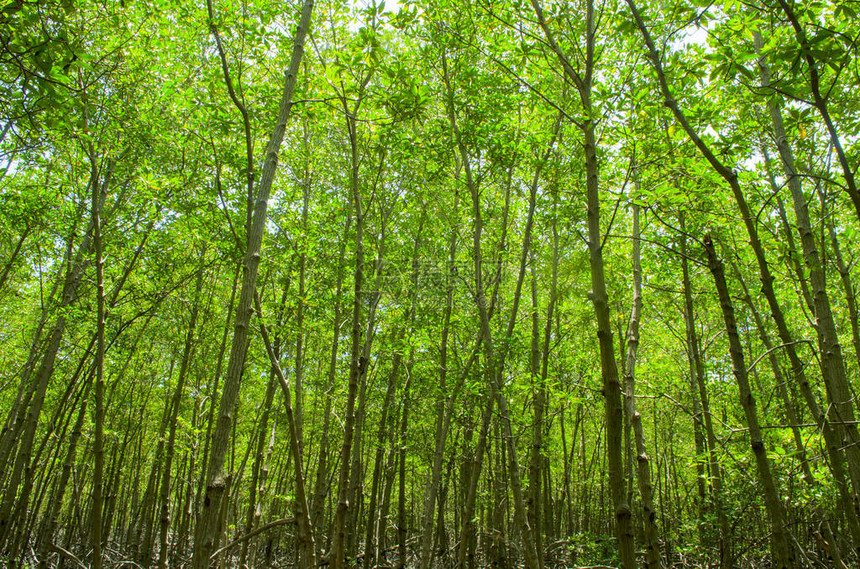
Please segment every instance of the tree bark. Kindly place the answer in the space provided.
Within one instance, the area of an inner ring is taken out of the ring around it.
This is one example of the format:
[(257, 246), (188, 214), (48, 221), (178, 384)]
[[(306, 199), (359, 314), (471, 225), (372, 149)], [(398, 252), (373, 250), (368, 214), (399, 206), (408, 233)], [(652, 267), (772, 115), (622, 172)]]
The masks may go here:
[[(816, 61), (815, 50), (793, 6), (788, 0), (776, 0), (788, 19), (800, 47), (799, 54), (806, 62), (809, 74), (809, 85), (813, 98), (813, 106), (819, 114), (825, 124), (832, 145), (837, 155), (842, 170), (845, 183), (843, 187), (854, 206), (858, 219), (860, 219), (860, 191), (857, 186), (854, 172), (849, 163), (830, 113), (828, 102), (829, 92), (825, 95), (821, 90), (819, 68), (821, 63)], [(787, 144), (787, 138), (777, 139), (778, 144)], [(769, 108), (774, 104), (772, 100), (768, 104)], [(783, 154), (783, 147), (780, 145), (780, 153)]]
[[(424, 498), (421, 526), (421, 539), (419, 569), (430, 569), (433, 558), (433, 521), (435, 506), (442, 476), (444, 453), (455, 396), (462, 381), (458, 383), (447, 399), (442, 398), (447, 391), (448, 363), (448, 347), (453, 300), (453, 276), (446, 270), (446, 301), (440, 338), (439, 359), (439, 374), (440, 396), (437, 402), (436, 422), (433, 459), (431, 472)], [(452, 269), (456, 260), (457, 229), (455, 224), (450, 233), (448, 249), (448, 270)], [(452, 211), (457, 215), (459, 200), (459, 192), (455, 192)]]
[[(15, 422), (15, 426), (6, 432), (0, 450), (0, 466), (9, 459), (15, 442), (19, 441), (18, 452), (7, 480), (3, 497), (0, 501), (0, 549), (4, 546), (10, 535), (15, 503), (27, 504), (32, 485), (22, 484), (22, 480), (32, 479), (32, 466), (31, 455), (42, 407), (67, 323), (65, 310), (77, 300), (77, 291), (89, 263), (87, 259), (92, 244), (93, 230), (93, 221), (91, 217), (88, 227), (73, 256), (71, 252), (73, 245), (70, 238), (66, 257), (67, 266), (58, 309), (59, 314), (50, 332), (46, 348), (27, 395), (20, 407), (14, 420), (10, 419), (9, 423)], [(100, 181), (97, 171), (92, 171), (89, 186), (92, 191), (98, 192)], [(29, 365), (25, 365), (22, 385), (27, 381), (29, 374)], [(22, 490), (18, 496), (18, 487)]]
[[(97, 335), (95, 361), (96, 373), (95, 385), (94, 436), (94, 457), (93, 492), (90, 525), (90, 543), (92, 550), (91, 568), (101, 569), (103, 564), (102, 549), (102, 525), (104, 458), (104, 426), (105, 416), (104, 393), (105, 319), (104, 262), (102, 227), (102, 206), (111, 176), (113, 165), (109, 162), (103, 182), (93, 184), (92, 193), (93, 238), (96, 274), (96, 295), (97, 311), (96, 334)], [(93, 171), (93, 180), (100, 180), (95, 151), (90, 143), (90, 159)]]
[[(348, 216), (346, 222), (339, 250), (335, 291), (334, 310), (334, 326), (331, 343), (322, 430), (318, 455), (317, 469), (311, 508), (311, 522), (313, 527), (318, 527), (321, 523), (329, 490), (328, 471), (328, 453), (332, 406), (332, 394), (337, 371), (337, 364), (341, 325), (341, 301), (343, 282), (343, 272), (347, 238), (352, 218)], [(318, 555), (323, 544), (320, 538), (316, 543)]]
[(407, 558), (406, 537), (407, 533), (406, 504), (406, 440), (411, 399), (410, 394), (411, 372), (413, 361), (413, 355), (410, 355), (410, 360), (407, 367), (407, 378), (403, 392), (403, 407), (400, 420), (398, 437), (400, 445), (398, 460), (398, 506), (397, 525), (398, 557), (398, 569), (404, 569), (407, 565)]

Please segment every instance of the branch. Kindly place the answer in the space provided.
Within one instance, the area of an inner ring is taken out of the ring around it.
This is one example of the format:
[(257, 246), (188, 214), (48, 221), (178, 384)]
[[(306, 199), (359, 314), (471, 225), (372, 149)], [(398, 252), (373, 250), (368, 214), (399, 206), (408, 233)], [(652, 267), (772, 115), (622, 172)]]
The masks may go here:
[(804, 340), (806, 339), (781, 344), (771, 348), (763, 353), (751, 364), (747, 370), (747, 374), (751, 373), (760, 361), (767, 356), (773, 352), (777, 350), (782, 348), (804, 343), (809, 344), (813, 343), (809, 340)]
[[(277, 520), (264, 525), (253, 531), (241, 537), (236, 539), (223, 547), (217, 550), (210, 556), (210, 560), (215, 558), (223, 552), (260, 534), (268, 530), (282, 525), (286, 525), (295, 521), (294, 518), (286, 518)], [(80, 567), (84, 567), (82, 563)]]
[(70, 552), (59, 546), (55, 544), (51, 543), (51, 546), (54, 550), (73, 561), (77, 566), (83, 569), (88, 569), (88, 567), (81, 562), (77, 557)]

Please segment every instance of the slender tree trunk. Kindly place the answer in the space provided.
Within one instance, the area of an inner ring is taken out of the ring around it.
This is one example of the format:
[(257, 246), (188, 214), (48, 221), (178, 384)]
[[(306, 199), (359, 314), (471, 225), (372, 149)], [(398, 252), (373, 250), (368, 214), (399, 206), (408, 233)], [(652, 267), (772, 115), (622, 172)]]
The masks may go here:
[[(860, 194), (855, 179), (855, 171), (851, 168), (831, 116), (828, 103), (829, 92), (822, 93), (819, 69), (821, 62), (816, 60), (816, 51), (797, 15), (794, 7), (794, 3), (787, 0), (776, 0), (788, 19), (800, 47), (799, 54), (805, 61), (808, 67), (810, 91), (813, 97), (813, 106), (822, 118), (841, 167), (845, 183), (842, 187), (848, 195), (854, 207), (860, 220)], [(783, 137), (779, 142), (781, 156), (783, 153), (783, 143), (787, 149), (787, 138)], [(769, 102), (769, 108), (774, 104), (772, 98)]]
[(814, 480), (800, 431), (800, 420), (795, 406), (787, 387), (787, 383), (778, 360), (777, 352), (766, 329), (765, 324), (757, 308), (744, 279), (737, 266), (732, 262), (731, 264), (737, 279), (741, 285), (744, 297), (744, 301), (752, 313), (759, 336), (766, 351), (774, 376), (776, 388), (783, 403), (786, 423), (791, 429), (797, 455), (800, 462), (804, 479), (808, 482), (813, 482)]
[(507, 514), (509, 507), (507, 486), (505, 482), (507, 477), (505, 447), (501, 434), (500, 422), (497, 418), (493, 423), (493, 435), (490, 449), (487, 455), (487, 472), (488, 492), (491, 498), (491, 502), (488, 506), (487, 521), (483, 531), (485, 543), (485, 553), (489, 567), (496, 569), (508, 569), (508, 533)]
[(217, 426), (213, 434), (206, 479), (207, 485), (198, 524), (192, 565), (194, 569), (204, 569), (211, 565), (210, 557), (215, 550), (220, 531), (219, 520), (229, 476), (225, 469), (225, 459), (230, 440), (247, 349), (247, 343), (253, 297), (255, 293), (262, 241), (265, 230), (267, 205), (277, 166), (278, 152), (284, 137), (308, 28), (313, 7), (313, 0), (304, 0), (299, 23), (294, 38), (292, 57), (286, 74), (277, 120), (266, 149), (265, 162), (257, 196), (244, 264), (242, 286), (236, 314), (232, 347), (223, 389)]
[(206, 251), (205, 246), (201, 252), (200, 265), (197, 274), (194, 299), (191, 311), (180, 363), (180, 368), (176, 386), (170, 406), (171, 414), (169, 421), (168, 438), (165, 448), (164, 464), (160, 489), (160, 523), (158, 569), (167, 569), (168, 563), (168, 531), (171, 523), (169, 504), (172, 462), (175, 450), (177, 424), (184, 392), (186, 378), (191, 360), (194, 346), (194, 336), (196, 331), (201, 291), (202, 291)]
[[(402, 359), (402, 353), (395, 352), (391, 375), (389, 379), (376, 437), (374, 466), (372, 477), (370, 499), (367, 512), (364, 545), (364, 554), (362, 565), (364, 569), (369, 569), (372, 563), (377, 556), (377, 536), (376, 532), (377, 526), (375, 522), (378, 518), (378, 505), (381, 492), (380, 485), (384, 455), (386, 433), (391, 432), (393, 426), (389, 417), (391, 413), (391, 408), (399, 379), (400, 370)], [(395, 341), (397, 346), (402, 343), (403, 331)]]
[[(792, 368), (809, 406), (814, 410), (817, 406), (803, 371), (803, 365), (796, 353), (793, 342), (777, 300), (773, 287), (774, 279), (769, 269), (764, 251), (755, 226), (755, 220), (749, 209), (739, 183), (737, 173), (721, 162), (708, 146), (697, 134), (689, 123), (671, 93), (662, 67), (661, 58), (633, 0), (627, 0), (648, 49), (651, 62), (657, 74), (661, 92), (665, 103), (701, 154), (730, 187), (744, 221), (761, 273), (762, 291), (767, 299), (779, 333), (792, 364)], [(853, 419), (853, 411), (848, 400), (843, 397), (843, 385), (833, 385), (839, 376), (839, 367), (843, 365), (841, 359), (841, 353), (830, 351), (822, 356), (822, 371), (829, 396), (833, 402), (840, 422)], [(855, 454), (860, 454), (860, 450), (855, 445), (851, 445), (846, 453), (849, 461), (849, 471), (855, 479), (854, 473), (860, 471), (860, 461)], [(856, 432), (856, 426), (846, 430), (843, 422), (841, 432), (847, 432), (853, 436)], [(828, 343), (829, 347), (834, 349), (838, 348), (838, 342)], [(825, 437), (835, 441), (825, 432)]]
[[(307, 242), (300, 243), (302, 249), (299, 258), (299, 272), (298, 295), (296, 313), (295, 383), (295, 416), (298, 440), (303, 447), (304, 443), (304, 367), (305, 335), (304, 322), (306, 298), (306, 284)], [(308, 218), (311, 187), (312, 182), (308, 156), (305, 161), (304, 176), (302, 183), (302, 204), (301, 225), (303, 234), (308, 236)], [(305, 145), (308, 146), (308, 127), (305, 121)], [(302, 453), (304, 457), (304, 448), (301, 448)]]
[(406, 545), (407, 525), (406, 502), (406, 440), (408, 425), (408, 418), (410, 406), (410, 386), (412, 374), (413, 354), (410, 358), (407, 369), (407, 379), (404, 386), (403, 403), (398, 435), (400, 444), (398, 463), (398, 512), (397, 521), (398, 561), (397, 569), (404, 569), (407, 565), (407, 552)]
[[(819, 254), (809, 215), (807, 203), (801, 184), (801, 178), (797, 175), (793, 153), (784, 128), (781, 111), (774, 99), (770, 98), (767, 103), (784, 172), (791, 194), (805, 263), (809, 271), (822, 373), (823, 379), (834, 408), (837, 426), (841, 427), (842, 443), (848, 458), (849, 472), (855, 492), (860, 491), (860, 434), (857, 428), (850, 388), (826, 284), (826, 278), (822, 256)], [(759, 65), (762, 85), (766, 88), (770, 86), (770, 72), (766, 59), (760, 56)], [(755, 31), (756, 48), (760, 53), (763, 43), (761, 35)], [(853, 521), (851, 525), (856, 525), (856, 510)]]
[(726, 327), (734, 373), (739, 389), (740, 402), (745, 414), (750, 438), (751, 447), (756, 460), (758, 479), (762, 489), (771, 527), (771, 543), (773, 562), (781, 569), (793, 569), (796, 565), (795, 548), (793, 540), (786, 527), (786, 516), (784, 506), (774, 480), (759, 424), (755, 399), (751, 392), (748, 375), (736, 322), (722, 263), (717, 257), (710, 236), (705, 237), (705, 246), (708, 257), (710, 270), (714, 278)]
[[(833, 216), (822, 216), (826, 224), (833, 253), (833, 259), (836, 265), (842, 284), (849, 315), (849, 320), (852, 333), (852, 342), (857, 362), (860, 366), (860, 311), (858, 311), (856, 292), (851, 279), (850, 267), (845, 261), (843, 257), (833, 221)], [(858, 537), (856, 542), (860, 543), (860, 537)]]
[[(52, 331), (48, 347), (40, 366), (35, 383), (28, 396), (27, 413), (21, 417), (20, 429), (16, 428), (16, 432), (23, 433), (13, 471), (6, 487), (6, 492), (0, 505), (0, 548), (7, 538), (12, 538), (8, 556), (12, 567), (17, 563), (23, 543), (29, 536), (28, 521), (24, 519), (15, 536), (9, 533), (12, 525), (30, 506), (30, 496), (35, 484), (35, 469), (47, 439), (45, 439), (36, 454), (32, 455), (40, 415), (65, 327), (65, 315), (60, 314)], [(67, 272), (60, 310), (71, 305), (76, 297), (77, 289), (87, 264), (84, 258), (89, 252), (90, 238), (101, 241), (100, 220), (112, 168), (110, 162), (103, 177), (97, 166), (94, 150), (90, 148), (91, 175), (90, 184), (92, 199), (90, 203), (91, 218), (88, 232), (78, 249), (73, 269)], [(102, 361), (104, 352), (104, 296), (103, 273), (97, 273), (96, 294), (101, 317), (97, 323), (97, 332), (86, 353), (91, 351), (93, 343), (100, 339)], [(81, 367), (67, 389), (66, 399), (70, 393)], [(103, 415), (95, 417), (97, 435)], [(51, 423), (50, 434), (56, 421), (56, 417)], [(99, 464), (98, 447), (96, 453), (96, 463)], [(93, 520), (89, 520), (88, 528), (92, 528)], [(102, 473), (104, 464), (102, 452), (101, 459)], [(96, 258), (100, 259), (100, 251), (96, 251)], [(100, 495), (94, 492), (94, 500)], [(103, 440), (96, 436), (97, 443)], [(87, 536), (86, 530), (81, 534)]]
[(787, 216), (783, 200), (779, 194), (780, 188), (777, 184), (770, 166), (771, 162), (770, 156), (766, 146), (762, 145), (761, 147), (765, 160), (765, 166), (767, 171), (769, 184), (774, 193), (775, 198), (779, 215), (784, 227), (784, 233), (788, 247), (788, 258), (787, 262), (793, 270), (798, 283), (802, 298), (805, 303), (806, 307), (810, 312), (814, 312), (814, 306), (809, 290), (808, 281), (803, 270), (803, 261), (800, 254), (797, 250), (791, 225)]
[[(378, 515), (373, 521), (376, 526), (377, 543), (374, 553), (373, 566), (375, 567), (388, 562), (388, 540), (387, 531), (390, 518), (391, 499), (397, 474), (397, 467), (401, 440), (396, 436), (391, 436), (389, 440), (388, 458), (383, 473), (383, 494)], [(399, 418), (395, 418), (395, 424), (399, 424)], [(400, 407), (404, 407), (402, 401)]]
[[(540, 500), (541, 484), (532, 481), (539, 480), (543, 469), (549, 466), (544, 453), (543, 431), (544, 427), (544, 413), (548, 403), (547, 383), (549, 378), (549, 364), (552, 330), (558, 293), (559, 253), (559, 237), (557, 223), (557, 196), (553, 194), (552, 225), (552, 273), (542, 346), (538, 345), (540, 333), (538, 325), (537, 280), (535, 272), (536, 259), (532, 248), (532, 293), (533, 325), (531, 370), (536, 378), (538, 373), (538, 362), (540, 366), (540, 383), (534, 399), (535, 412), (532, 451), (530, 460), (529, 483), (530, 523), (534, 526), (536, 546), (540, 568), (544, 567), (544, 550), (543, 539), (544, 529), (541, 523), (542, 510), (546, 509), (549, 515), (552, 510), (550, 501), (544, 501), (543, 505)], [(566, 448), (563, 447), (565, 471), (565, 491), (569, 497), (569, 464), (567, 458)], [(562, 437), (564, 437), (564, 427), (562, 427)], [(546, 490), (550, 491), (550, 486), (546, 485)]]
[[(296, 533), (298, 552), (299, 567), (303, 569), (313, 569), (316, 565), (316, 550), (314, 544), (314, 529), (310, 522), (310, 515), (308, 507), (307, 496), (301, 451), (303, 447), (299, 438), (299, 434), (291, 401), (291, 389), (281, 369), (269, 338), (268, 331), (260, 317), (260, 332), (263, 338), (269, 358), (282, 389), (290, 437), (290, 449), (293, 459), (295, 483), (294, 515), (297, 529)], [(261, 313), (258, 299), (256, 312)]]
[(391, 375), (385, 397), (376, 440), (376, 451), (372, 481), (370, 501), (368, 511), (363, 564), (364, 569), (370, 569), (371, 562), (375, 562), (378, 558), (378, 525), (376, 521), (381, 518), (377, 510), (379, 499), (386, 432), (392, 431), (394, 426), (389, 418), (391, 408), (399, 381), (403, 355), (401, 349), (406, 331), (406, 325), (412, 327), (416, 308), (418, 291), (417, 258), (421, 242), (426, 214), (425, 207), (414, 243), (412, 256), (414, 266), (411, 277), (411, 294), (412, 298), (402, 320), (404, 324), (395, 338), (396, 351), (393, 358)]
[[(623, 417), (622, 392), (612, 337), (612, 327), (604, 274), (603, 243), (600, 226), (599, 168), (594, 120), (590, 118), (582, 122), (587, 201), (588, 240), (591, 274), (591, 297), (597, 322), (597, 332), (601, 363), (607, 432), (606, 442), (610, 487), (613, 503), (616, 532), (619, 542), (621, 565), (623, 569), (632, 569), (635, 565), (634, 545), (631, 527), (631, 511), (625, 492), (623, 453)], [(539, 24), (551, 48), (558, 58), (565, 76), (572, 81), (578, 92), (582, 111), (586, 117), (593, 117), (592, 88), (595, 59), (596, 22), (593, 1), (589, 0), (586, 5), (586, 27), (583, 66), (574, 66), (556, 41), (544, 15), (543, 9), (538, 0), (532, 0), (532, 5), (537, 15)]]
[[(359, 521), (362, 517), (365, 472), (367, 460), (363, 458), (364, 446), (364, 431), (367, 401), (367, 380), (370, 364), (368, 364), (359, 376), (359, 389), (354, 428), (354, 442), (349, 462), (350, 464), (349, 481), (347, 491), (347, 502), (357, 505), (348, 511), (345, 523), (345, 557), (354, 560), (357, 556)], [(378, 257), (375, 263), (375, 282), (373, 291), (366, 295), (369, 306), (361, 358), (364, 362), (370, 362), (372, 348), (376, 327), (376, 310), (381, 293), (386, 231), (384, 220), (378, 245)]]
[[(93, 480), (93, 492), (90, 525), (90, 544), (93, 550), (91, 565), (92, 569), (101, 569), (103, 564), (102, 551), (102, 519), (103, 497), (104, 455), (104, 426), (105, 416), (104, 393), (105, 319), (104, 262), (102, 231), (102, 213), (101, 208), (111, 175), (112, 164), (109, 164), (103, 183), (93, 183), (92, 196), (93, 238), (96, 270), (97, 336), (95, 360), (96, 372), (95, 386), (94, 435), (94, 456), (95, 460)], [(90, 146), (90, 158), (93, 170), (93, 180), (100, 180), (94, 149)]]
[[(26, 415), (22, 410), (27, 410), (36, 385), (31, 383), (30, 378), (38, 360), (43, 331), (49, 315), (49, 308), (53, 303), (61, 283), (65, 286), (72, 281), (71, 277), (73, 269), (83, 271), (85, 267), (78, 268), (77, 264), (85, 261), (87, 252), (79, 248), (73, 265), (73, 242), (78, 228), (78, 224), (84, 213), (84, 209), (80, 207), (66, 241), (64, 256), (59, 266), (67, 268), (55, 280), (47, 297), (47, 301), (42, 303), (40, 318), (33, 334), (28, 357), (21, 369), (19, 386), (13, 403), (9, 410), (0, 438), (0, 474), (0, 488), (6, 480), (7, 465), (24, 428)], [(89, 248), (92, 218), (90, 215), (90, 225), (81, 244)], [(3, 533), (3, 521), (0, 519), (0, 540)]]
[[(534, 415), (532, 429), (532, 442), (529, 459), (529, 475), (527, 491), (527, 510), (528, 522), (533, 529), (539, 569), (543, 569), (543, 537), (542, 518), (544, 505), (541, 499), (541, 473), (543, 469), (543, 437), (545, 408), (547, 396), (546, 377), (541, 371), (540, 321), (539, 323), (536, 266), (536, 257), (532, 248), (531, 254), (532, 270), (531, 279), (531, 318), (532, 324), (530, 354), (530, 369), (532, 380)], [(551, 322), (551, 308), (550, 306), (548, 323)], [(554, 286), (550, 296), (554, 296)], [(551, 306), (554, 299), (550, 299)]]
[[(776, 351), (766, 329), (763, 321), (752, 299), (740, 271), (732, 264), (738, 279), (742, 286), (745, 302), (752, 312), (760, 338), (768, 356), (774, 375), (774, 379), (785, 410), (785, 419), (791, 430), (797, 456), (800, 463), (804, 481), (810, 492), (814, 493), (819, 491), (818, 482), (811, 470), (799, 426), (800, 422), (792, 396), (788, 393), (787, 383), (783, 375), (776, 355)], [(834, 542), (832, 529), (829, 520), (825, 519), (820, 525), (830, 545), (832, 557), (837, 568), (842, 568), (841, 554), (838, 544)], [(851, 504), (842, 504), (849, 513), (853, 511)], [(849, 517), (849, 530), (851, 530)]]
[[(270, 366), (270, 377), (267, 386), (259, 426), (256, 432), (256, 445), (254, 463), (252, 467), (252, 471), (244, 528), (245, 537), (252, 534), (260, 520), (261, 514), (260, 496), (265, 477), (263, 471), (266, 458), (265, 451), (269, 434), (269, 418), (278, 382), (274, 367)], [(248, 562), (250, 549), (253, 560), (253, 539), (249, 538), (243, 541), (240, 551), (239, 567), (249, 567), (254, 564)], [(289, 283), (283, 288), (277, 312), (276, 325), (279, 329), (283, 321), (283, 314), (289, 288)], [(281, 347), (280, 335), (276, 334), (273, 343), (273, 349), (276, 359), (280, 359)]]
[(16, 262), (23, 245), (33, 228), (32, 223), (27, 223), (16, 245), (2, 271), (0, 271), (0, 290), (1, 292), (10, 273), (12, 268)]
[[(187, 454), (186, 476), (182, 483), (186, 490), (181, 510), (182, 516), (177, 533), (176, 544), (173, 550), (172, 565), (176, 566), (186, 557), (188, 549), (190, 529), (194, 512), (194, 478), (197, 473), (196, 466), (196, 459), (199, 446), (199, 434), (198, 436), (200, 409), (200, 396), (194, 398), (194, 404), (191, 417), (191, 430), (194, 435), (191, 440)], [(195, 391), (201, 393), (199, 375)]]
[[(346, 526), (345, 557), (354, 560), (357, 556), (359, 521), (362, 517), (363, 501), (363, 485), (365, 478), (365, 465), (367, 461), (363, 458), (364, 446), (364, 429), (366, 416), (367, 394), (367, 380), (370, 364), (368, 364), (360, 375), (360, 383), (358, 399), (355, 415), (354, 442), (350, 459), (350, 469), (347, 493), (347, 502), (356, 506), (347, 511)], [(376, 327), (376, 310), (381, 293), (385, 238), (386, 234), (384, 220), (378, 245), (378, 257), (375, 263), (375, 283), (373, 291), (365, 297), (369, 302), (369, 306), (361, 358), (364, 362), (370, 362), (372, 348)]]
[[(50, 443), (66, 440), (66, 433), (76, 408), (88, 399), (92, 385), (95, 365), (91, 360), (97, 335), (93, 334), (91, 341), (80, 358), (77, 368), (68, 381), (68, 386), (59, 400), (65, 402), (59, 405), (49, 423), (40, 445), (31, 461), (35, 464), (40, 464), (42, 455), (47, 448), (54, 457), (50, 462), (39, 468), (39, 472), (48, 473), (54, 472), (61, 448), (59, 444), (51, 445)], [(13, 564), (21, 556), (25, 546), (29, 544), (37, 516), (30, 514), (21, 521), (20, 528), (13, 537), (4, 556)], [(34, 492), (28, 489), (36, 498), (29, 503), (23, 503), (19, 500), (11, 519), (16, 520), (26, 511), (39, 512), (51, 478), (50, 475), (23, 481), (26, 486), (35, 485)], [(52, 509), (53, 501), (49, 506), (47, 515), (41, 519), (43, 534), (47, 531), (52, 537), (57, 516)], [(40, 547), (43, 543), (44, 534), (37, 539), (36, 547)], [(86, 376), (80, 390), (78, 380), (82, 374)], [(73, 432), (72, 438), (74, 443), (80, 433)]]
[[(15, 422), (15, 427), (6, 432), (0, 451), (0, 461), (6, 461), (6, 457), (10, 457), (15, 442), (18, 441), (17, 455), (6, 483), (4, 495), (0, 503), (0, 548), (3, 547), (10, 535), (16, 497), (18, 503), (23, 505), (28, 504), (31, 486), (21, 481), (31, 480), (33, 475), (31, 457), (40, 415), (66, 326), (65, 309), (72, 305), (77, 298), (77, 291), (89, 263), (87, 259), (92, 241), (93, 229), (93, 220), (91, 219), (85, 234), (74, 255), (70, 254), (72, 244), (69, 240), (68, 266), (63, 284), (58, 316), (50, 332), (47, 345), (29, 391), (14, 420), (10, 417), (9, 423)], [(100, 182), (98, 176), (90, 179), (90, 188), (98, 194)], [(25, 364), (24, 374), (29, 377), (29, 366)], [(28, 380), (24, 376), (22, 384)]]
[(679, 216), (682, 235), (680, 246), (685, 308), (684, 312), (688, 349), (690, 354), (692, 395), (694, 403), (694, 411), (698, 416), (693, 418), (697, 426), (703, 423), (707, 439), (708, 469), (710, 473), (710, 496), (718, 522), (719, 534), (718, 546), (721, 569), (730, 569), (733, 564), (733, 551), (730, 528), (726, 514), (724, 501), (722, 468), (717, 455), (718, 443), (714, 427), (705, 377), (705, 369), (700, 347), (700, 341), (696, 332), (691, 279), (690, 275), (687, 246), (686, 226), (683, 212)]
[(230, 300), (227, 307), (219, 348), (214, 379), (209, 397), (209, 404), (206, 422), (206, 431), (203, 439), (204, 443), (201, 464), (202, 470), (195, 497), (195, 512), (202, 511), (202, 502), (206, 484), (209, 453), (210, 449), (212, 427), (215, 423), (215, 412), (216, 400), (219, 394), (219, 386), (230, 328), (230, 324), (235, 305), (236, 295), (241, 267), (237, 267), (232, 284)]
[[(430, 569), (433, 558), (433, 520), (435, 505), (441, 481), (445, 446), (453, 408), (455, 388), (446, 400), (443, 397), (447, 390), (448, 358), (448, 345), (453, 304), (453, 278), (446, 270), (446, 302), (440, 338), (439, 367), (439, 382), (441, 395), (438, 400), (432, 469), (425, 494), (421, 527), (420, 569)], [(449, 270), (453, 267), (456, 260), (457, 230), (456, 224), (451, 231), (449, 239), (448, 256)], [(456, 217), (459, 201), (459, 193), (455, 193), (453, 211)]]
[[(476, 543), (475, 516), (474, 512), (479, 486), (480, 475), (486, 447), (487, 435), (491, 421), (494, 397), (489, 397), (484, 403), (480, 428), (477, 441), (474, 448), (464, 461), (462, 475), (464, 501), (461, 513), (460, 544), (458, 551), (457, 565), (458, 569), (473, 568), (475, 564), (475, 555), (474, 551)], [(463, 441), (467, 444), (471, 442), (473, 425), (469, 424)]]
[(40, 532), (41, 545), (39, 549), (39, 569), (47, 569), (49, 565), (48, 561), (50, 556), (56, 527), (64, 499), (65, 492), (76, 460), (77, 444), (80, 438), (84, 421), (86, 415), (89, 392), (92, 386), (92, 377), (87, 379), (87, 385), (84, 392), (81, 405), (75, 425), (71, 432), (68, 448), (63, 462), (61, 474), (44, 519), (44, 526)]
[[(251, 479), (249, 486), (249, 492), (243, 533), (246, 537), (253, 532), (258, 524), (261, 513), (261, 508), (258, 499), (258, 491), (266, 446), (269, 436), (269, 413), (272, 406), (277, 385), (276, 372), (272, 369), (267, 387), (259, 426), (254, 437), (256, 447)], [(249, 567), (253, 564), (248, 562), (249, 552), (253, 546), (253, 539), (249, 538), (242, 542), (239, 559), (239, 567)], [(276, 336), (273, 349), (277, 359), (279, 355), (278, 338)]]
[(661, 566), (659, 544), (659, 535), (656, 522), (657, 516), (653, 499), (650, 462), (643, 430), (641, 414), (637, 410), (635, 390), (635, 371), (639, 341), (639, 327), (642, 309), (642, 274), (640, 256), (639, 205), (633, 204), (633, 296), (631, 313), (628, 330), (626, 361), (624, 382), (625, 386), (625, 402), (635, 441), (638, 485), (641, 498), (643, 514), (643, 531), (646, 554), (645, 566), (649, 569), (657, 569)]
[[(596, 151), (596, 139), (592, 122), (588, 121), (585, 128), (586, 182), (588, 197), (588, 238), (591, 269), (592, 301), (597, 322), (607, 429), (607, 452), (610, 486), (614, 508), (616, 531), (619, 541), (622, 569), (632, 569), (635, 565), (630, 507), (626, 499), (622, 455), (623, 411), (621, 399), (621, 386), (614, 351), (610, 315), (604, 275), (603, 246), (600, 228), (598, 183), (598, 165)], [(590, 88), (582, 95), (584, 108), (590, 109)]]
[[(494, 400), (498, 407), (503, 437), (507, 447), (507, 465), (514, 507), (515, 522), (522, 538), (525, 564), (528, 569), (538, 569), (539, 563), (532, 530), (528, 519), (507, 399), (502, 392), (501, 378), (507, 351), (496, 352), (490, 327), (490, 316), (483, 278), (483, 263), (481, 247), (483, 223), (478, 185), (472, 174), (470, 158), (460, 133), (452, 100), (452, 92), (446, 59), (443, 54), (443, 73), (449, 99), (447, 106), (450, 124), (464, 170), (466, 183), (471, 195), (473, 210), (473, 257), (475, 277), (475, 292), (479, 318), (480, 334), (490, 382), (488, 398), (476, 449), (476, 458), (463, 516), (463, 527), (462, 544), (467, 544), (470, 535), (472, 511), (488, 433)], [(541, 171), (538, 167), (532, 184), (529, 208), (529, 213), (520, 262), (520, 268), (509, 321), (505, 338), (506, 342), (512, 337), (526, 270), (535, 205), (535, 196)], [(548, 150), (544, 160), (548, 157), (558, 132), (558, 123)], [(459, 561), (462, 566), (465, 548), (461, 548)]]
[[(139, 564), (149, 566), (151, 560), (155, 537), (157, 506), (165, 443), (165, 433), (168, 428), (171, 415), (170, 403), (167, 399), (164, 403), (164, 408), (159, 429), (156, 448), (154, 452), (146, 489), (142, 500), (135, 539), (134, 551)], [(167, 379), (168, 385), (172, 379), (175, 366), (175, 356), (172, 355)]]
[(347, 519), (350, 507), (349, 498), (349, 489), (352, 449), (356, 419), (356, 402), (360, 385), (370, 363), (363, 354), (361, 343), (361, 316), (364, 291), (364, 240), (365, 218), (360, 192), (359, 179), (359, 163), (356, 115), (361, 101), (360, 97), (352, 110), (347, 107), (346, 99), (342, 98), (342, 103), (350, 140), (350, 199), (356, 220), (355, 253), (355, 268), (353, 288), (353, 302), (351, 324), (350, 364), (348, 381), (347, 398), (344, 420), (344, 432), (340, 455), (340, 466), (338, 476), (338, 486), (337, 505), (331, 531), (331, 546), (329, 556), (329, 562), (332, 569), (343, 569), (346, 561)]
[[(328, 478), (328, 453), (332, 406), (332, 394), (337, 371), (338, 350), (340, 338), (342, 305), (340, 300), (342, 295), (343, 273), (347, 236), (352, 219), (348, 216), (345, 224), (343, 237), (340, 243), (335, 290), (336, 294), (334, 304), (334, 325), (330, 353), (322, 430), (318, 455), (317, 471), (311, 508), (311, 522), (313, 527), (318, 527), (321, 523), (330, 486)], [(318, 553), (323, 544), (321, 539), (316, 541)]]

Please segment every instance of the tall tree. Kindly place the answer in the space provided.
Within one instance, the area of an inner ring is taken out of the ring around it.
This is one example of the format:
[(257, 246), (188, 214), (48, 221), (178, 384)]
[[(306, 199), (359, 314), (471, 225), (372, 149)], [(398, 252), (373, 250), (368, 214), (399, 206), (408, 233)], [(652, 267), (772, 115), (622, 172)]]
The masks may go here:
[(206, 478), (207, 484), (196, 533), (193, 566), (197, 569), (211, 566), (210, 557), (216, 548), (216, 540), (220, 532), (219, 521), (226, 490), (228, 474), (225, 470), (225, 461), (233, 424), (233, 416), (237, 401), (246, 357), (248, 332), (252, 313), (252, 303), (256, 288), (262, 241), (265, 230), (267, 206), (277, 166), (278, 154), (284, 135), (291, 108), (313, 6), (313, 0), (305, 0), (294, 38), (292, 57), (286, 72), (277, 119), (265, 153), (265, 162), (258, 188), (244, 258), (242, 283), (236, 313), (231, 351), (222, 393), (217, 425), (213, 433)]

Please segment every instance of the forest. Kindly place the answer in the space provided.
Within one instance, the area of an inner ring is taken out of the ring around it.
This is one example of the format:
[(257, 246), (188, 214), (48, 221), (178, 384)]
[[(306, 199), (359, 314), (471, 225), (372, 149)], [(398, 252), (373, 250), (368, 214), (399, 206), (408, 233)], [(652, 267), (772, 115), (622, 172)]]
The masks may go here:
[(856, 283), (860, 278), (860, 4), (852, 0), (120, 0), (3, 0), (0, 17), (0, 564), (11, 569), (189, 568), (474, 569), (639, 568), (844, 569), (860, 566), (860, 323)]

